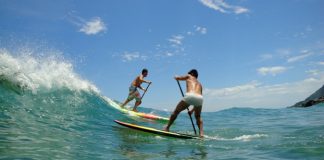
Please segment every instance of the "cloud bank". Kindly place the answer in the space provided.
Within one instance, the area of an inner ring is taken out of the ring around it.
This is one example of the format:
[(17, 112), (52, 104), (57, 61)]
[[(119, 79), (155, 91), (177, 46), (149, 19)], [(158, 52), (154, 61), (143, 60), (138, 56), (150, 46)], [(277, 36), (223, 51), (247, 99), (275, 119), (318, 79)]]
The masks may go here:
[(290, 106), (294, 104), (299, 101), (303, 100), (322, 86), (324, 81), (324, 74), (322, 73), (316, 77), (310, 77), (306, 79), (299, 81), (288, 83), (276, 84), (270, 85), (266, 85), (256, 81), (249, 83), (231, 87), (225, 88), (216, 89), (212, 89), (208, 88), (204, 90), (204, 111), (211, 111), (220, 110), (233, 107), (237, 107), (274, 108), (280, 108)]

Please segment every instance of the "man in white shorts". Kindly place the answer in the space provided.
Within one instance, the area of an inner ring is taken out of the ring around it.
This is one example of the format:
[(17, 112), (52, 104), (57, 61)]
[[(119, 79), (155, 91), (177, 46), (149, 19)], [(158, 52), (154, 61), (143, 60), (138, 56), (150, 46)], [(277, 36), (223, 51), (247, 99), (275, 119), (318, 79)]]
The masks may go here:
[(191, 105), (195, 106), (194, 107), (189, 113), (190, 114), (195, 113), (196, 122), (198, 126), (200, 132), (199, 133), (200, 136), (203, 137), (203, 122), (201, 117), (201, 113), (203, 101), (202, 90), (202, 86), (198, 80), (197, 81), (198, 75), (198, 73), (196, 69), (191, 69), (193, 70), (189, 71), (187, 75), (181, 76), (176, 76), (175, 79), (178, 80), (182, 81), (186, 81), (187, 92), (186, 93), (183, 99), (179, 102), (174, 111), (171, 115), (170, 118), (169, 122), (165, 128), (163, 129), (168, 132), (170, 127), (177, 117), (179, 113), (187, 108)]

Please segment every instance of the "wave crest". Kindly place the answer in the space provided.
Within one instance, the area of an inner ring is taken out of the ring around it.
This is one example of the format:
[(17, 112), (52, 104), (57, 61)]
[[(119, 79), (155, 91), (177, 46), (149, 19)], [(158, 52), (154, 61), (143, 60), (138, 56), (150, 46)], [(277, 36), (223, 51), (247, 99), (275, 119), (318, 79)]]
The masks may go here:
[(30, 90), (34, 93), (41, 91), (49, 91), (58, 89), (63, 88), (67, 88), (71, 90), (78, 91), (90, 91), (94, 92), (99, 93), (99, 91), (94, 85), (87, 81), (82, 79), (79, 75), (75, 73), (73, 69), (73, 65), (69, 62), (62, 60), (55, 56), (41, 57), (36, 57), (29, 53), (24, 53), (22, 50), (16, 57), (6, 49), (0, 49), (0, 81), (6, 84), (6, 86), (10, 88), (15, 90), (19, 89), (26, 90)]

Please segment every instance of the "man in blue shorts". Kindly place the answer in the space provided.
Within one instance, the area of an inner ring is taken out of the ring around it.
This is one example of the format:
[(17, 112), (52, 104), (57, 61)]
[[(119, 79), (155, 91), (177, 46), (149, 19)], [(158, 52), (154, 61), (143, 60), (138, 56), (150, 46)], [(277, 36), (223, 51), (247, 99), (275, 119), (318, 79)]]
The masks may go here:
[(144, 77), (147, 77), (148, 73), (148, 70), (144, 68), (142, 71), (142, 74), (136, 77), (131, 84), (129, 88), (129, 93), (128, 97), (125, 101), (121, 106), (123, 109), (124, 107), (124, 106), (132, 100), (134, 99), (136, 100), (135, 104), (133, 108), (133, 111), (138, 112), (137, 109), (137, 108), (141, 103), (141, 96), (138, 90), (136, 89), (138, 88), (144, 91), (144, 92), (146, 91), (145, 89), (141, 87), (141, 85), (143, 82), (148, 83), (152, 83), (149, 81), (144, 80)]

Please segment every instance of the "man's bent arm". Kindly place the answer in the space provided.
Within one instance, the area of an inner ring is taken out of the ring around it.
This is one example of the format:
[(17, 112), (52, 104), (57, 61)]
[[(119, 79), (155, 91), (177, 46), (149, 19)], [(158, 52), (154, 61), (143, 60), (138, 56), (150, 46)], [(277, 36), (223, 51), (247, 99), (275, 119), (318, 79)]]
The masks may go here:
[(174, 78), (177, 80), (186, 80), (190, 77), (187, 75), (183, 76), (175, 76)]

